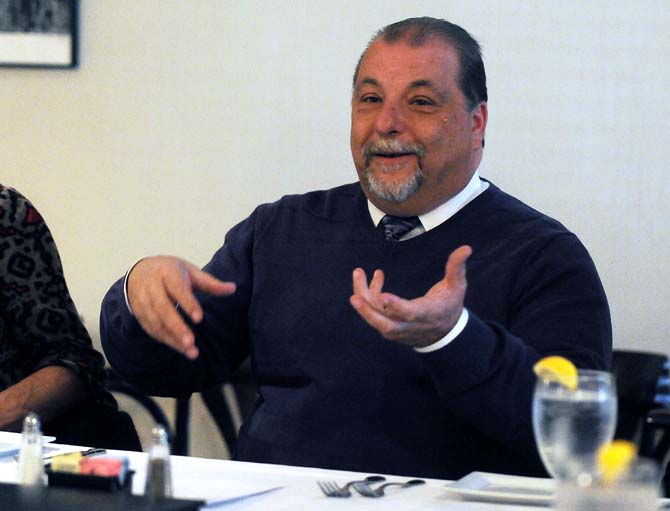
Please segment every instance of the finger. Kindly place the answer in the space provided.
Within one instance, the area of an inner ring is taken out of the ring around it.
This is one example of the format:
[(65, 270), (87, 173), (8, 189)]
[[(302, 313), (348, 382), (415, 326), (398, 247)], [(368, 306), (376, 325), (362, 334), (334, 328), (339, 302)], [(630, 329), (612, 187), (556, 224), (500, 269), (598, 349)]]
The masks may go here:
[(358, 295), (372, 307), (376, 308), (381, 312), (383, 309), (379, 297), (384, 281), (384, 273), (380, 270), (376, 270), (373, 275), (373, 278), (368, 287), (366, 274), (362, 269), (358, 268), (354, 272), (354, 295)]
[(144, 330), (154, 339), (169, 346), (177, 351), (184, 353), (189, 351), (195, 346), (193, 334), (183, 321), (173, 306), (172, 306), (163, 313), (150, 316), (136, 317)]
[(151, 335), (180, 352), (184, 353), (195, 347), (195, 338), (193, 333), (186, 323), (176, 308), (172, 299), (164, 293), (157, 292), (149, 296), (149, 306), (144, 309), (152, 312), (144, 321), (149, 324), (147, 329)]
[(168, 291), (173, 299), (194, 323), (198, 323), (202, 320), (203, 314), (203, 309), (192, 290), (197, 289), (216, 296), (228, 296), (232, 294), (236, 291), (236, 285), (231, 282), (224, 282), (201, 270), (195, 266), (189, 263), (184, 263), (182, 269), (182, 279), (174, 281), (174, 286), (166, 283)]
[(395, 328), (395, 323), (386, 316), (383, 311), (381, 311), (375, 307), (368, 301), (364, 299), (359, 295), (354, 295), (350, 298), (350, 302), (353, 307), (368, 324), (384, 335)]
[(173, 325), (169, 325), (169, 321), (167, 321), (160, 325), (158, 330), (154, 333), (151, 333), (152, 337), (160, 341), (191, 359), (197, 358), (199, 352), (198, 351), (193, 335), (186, 326), (187, 333), (181, 333), (177, 330), (174, 330), (175, 326)]
[(236, 289), (235, 283), (223, 281), (206, 272), (199, 269), (190, 263), (186, 265), (193, 287), (201, 291), (218, 296), (228, 296), (234, 293)]
[(384, 283), (384, 272), (378, 269), (374, 271), (372, 280), (371, 281), (369, 287), (371, 294), (376, 296), (380, 294), (382, 290)]
[(353, 291), (354, 295), (358, 295), (366, 299), (369, 299), (369, 290), (367, 282), (367, 278), (366, 274), (364, 270), (360, 268), (356, 268), (352, 273), (352, 277)]
[(202, 309), (198, 301), (193, 292), (193, 288), (188, 263), (182, 262), (177, 267), (177, 271), (170, 271), (165, 273), (162, 277), (162, 285), (153, 297), (153, 307), (158, 311), (163, 311), (167, 313), (166, 306), (170, 305), (171, 309), (175, 309), (175, 305), (179, 306), (184, 313), (188, 315), (193, 322), (198, 323), (202, 318)]
[(386, 315), (392, 320), (410, 323), (429, 323), (435, 320), (437, 316), (444, 316), (445, 298), (459, 296), (462, 307), (462, 297), (467, 286), (466, 269), (466, 263), (472, 252), (472, 247), (463, 245), (452, 252), (445, 265), (445, 275), (443, 279), (435, 284), (424, 296), (411, 300), (406, 300), (388, 293), (384, 293), (381, 298)]
[(465, 287), (467, 283), (466, 274), (466, 263), (472, 252), (472, 247), (465, 245), (458, 248), (451, 253), (446, 264), (445, 275), (445, 279), (449, 287), (454, 287), (461, 288)]
[(385, 315), (390, 319), (395, 321), (412, 322), (419, 320), (420, 304), (425, 301), (420, 299), (410, 300), (404, 299), (390, 293), (383, 293), (380, 298)]

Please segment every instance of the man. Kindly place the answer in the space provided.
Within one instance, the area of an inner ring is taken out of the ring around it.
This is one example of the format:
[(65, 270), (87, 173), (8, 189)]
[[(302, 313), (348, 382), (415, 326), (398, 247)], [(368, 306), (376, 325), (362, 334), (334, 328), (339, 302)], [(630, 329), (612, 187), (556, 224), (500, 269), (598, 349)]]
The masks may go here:
[[(548, 354), (566, 355), (581, 367), (607, 367), (611, 350), (611, 325), (605, 295), (590, 257), (576, 237), (559, 224), (509, 196), (478, 176), (488, 115), (485, 75), (478, 44), (461, 28), (442, 20), (418, 17), (393, 24), (380, 31), (363, 54), (356, 71), (352, 99), (351, 148), (360, 183), (283, 199), (257, 208), (252, 215), (229, 232), (223, 245), (203, 271), (176, 257), (143, 258), (113, 286), (104, 301), (100, 326), (109, 362), (147, 392), (161, 394), (189, 393), (221, 381), (248, 355), (260, 398), (241, 430), (236, 458), (243, 460), (455, 479), (473, 470), (543, 474), (531, 427), (532, 365)], [(403, 218), (391, 223), (385, 214)]]

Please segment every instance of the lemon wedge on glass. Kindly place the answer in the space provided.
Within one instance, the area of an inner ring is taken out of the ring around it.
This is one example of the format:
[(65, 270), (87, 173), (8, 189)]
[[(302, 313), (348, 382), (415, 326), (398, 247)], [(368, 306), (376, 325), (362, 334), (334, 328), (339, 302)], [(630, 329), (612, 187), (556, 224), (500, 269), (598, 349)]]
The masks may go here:
[(615, 440), (600, 447), (596, 455), (597, 464), (603, 480), (607, 485), (615, 482), (624, 474), (628, 471), (637, 454), (637, 448), (632, 442), (624, 440)]
[(533, 367), (533, 369), (536, 375), (546, 381), (556, 382), (570, 390), (576, 390), (578, 383), (578, 373), (574, 364), (569, 360), (560, 356), (548, 356), (538, 361)]

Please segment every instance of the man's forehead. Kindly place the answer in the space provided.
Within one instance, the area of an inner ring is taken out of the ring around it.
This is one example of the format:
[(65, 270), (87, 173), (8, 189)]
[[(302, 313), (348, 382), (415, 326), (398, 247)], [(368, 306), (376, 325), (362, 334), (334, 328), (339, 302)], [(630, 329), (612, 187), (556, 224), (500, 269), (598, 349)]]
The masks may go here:
[(411, 45), (406, 39), (390, 42), (380, 39), (372, 43), (368, 48), (362, 58), (357, 78), (357, 87), (365, 83), (372, 85), (379, 85), (381, 81), (402, 75), (408, 79), (408, 84), (419, 85), (436, 85), (449, 75), (457, 75), (459, 63), (457, 54), (453, 47), (443, 40), (436, 38), (432, 38), (419, 45)]
[[(417, 80), (412, 80), (406, 83), (406, 89), (410, 90), (424, 88), (428, 88), (432, 89), (442, 97), (446, 97), (446, 94), (441, 83), (431, 79), (415, 79)], [(363, 74), (357, 84), (357, 88), (363, 87), (367, 85), (373, 88), (378, 88), (383, 89), (384, 87), (383, 81), (380, 81), (370, 76), (364, 75)]]
[(443, 53), (447, 54), (456, 53), (452, 43), (439, 36), (426, 37), (419, 42), (413, 42), (410, 37), (406, 37), (390, 41), (386, 39), (382, 36), (371, 43), (367, 49), (366, 54), (377, 51), (382, 50), (391, 52), (396, 51), (403, 51), (407, 49), (419, 51), (433, 51), (436, 53)]

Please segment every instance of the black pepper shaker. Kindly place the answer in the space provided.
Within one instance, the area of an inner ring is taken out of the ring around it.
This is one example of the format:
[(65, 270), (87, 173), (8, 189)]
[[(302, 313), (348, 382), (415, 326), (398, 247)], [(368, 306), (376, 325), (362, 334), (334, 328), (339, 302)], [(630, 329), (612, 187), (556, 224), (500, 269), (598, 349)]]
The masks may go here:
[(155, 498), (168, 497), (172, 496), (172, 488), (170, 458), (170, 450), (167, 433), (164, 427), (160, 425), (156, 425), (152, 430), (152, 444), (148, 456), (148, 462), (144, 496)]

